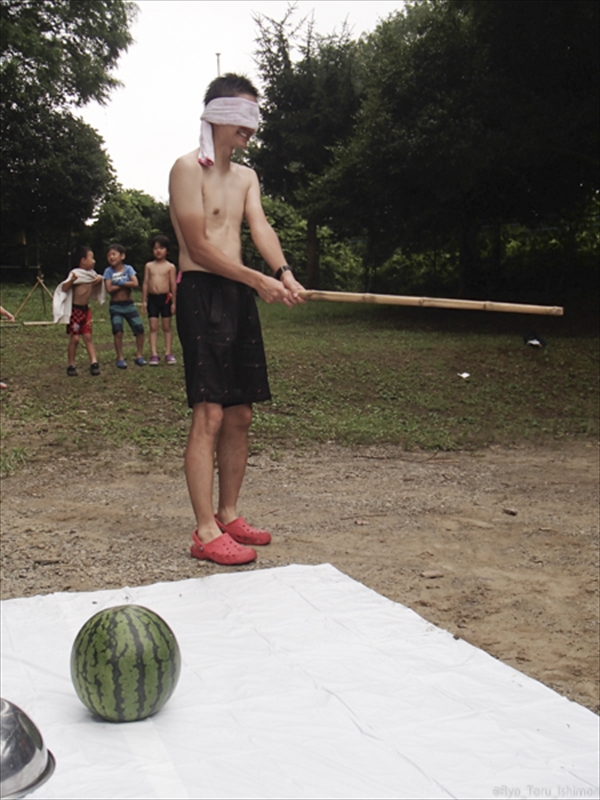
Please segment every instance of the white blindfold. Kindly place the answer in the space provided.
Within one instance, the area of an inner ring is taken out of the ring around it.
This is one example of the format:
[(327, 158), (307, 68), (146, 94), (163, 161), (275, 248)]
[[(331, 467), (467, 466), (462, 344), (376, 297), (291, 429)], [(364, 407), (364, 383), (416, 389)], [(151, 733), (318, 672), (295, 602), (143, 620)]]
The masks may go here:
[(204, 166), (214, 166), (215, 155), (212, 124), (223, 125), (235, 125), (256, 131), (259, 123), (259, 108), (256, 102), (239, 97), (223, 97), (213, 99), (207, 104), (201, 117), (200, 148), (198, 159), (199, 163)]

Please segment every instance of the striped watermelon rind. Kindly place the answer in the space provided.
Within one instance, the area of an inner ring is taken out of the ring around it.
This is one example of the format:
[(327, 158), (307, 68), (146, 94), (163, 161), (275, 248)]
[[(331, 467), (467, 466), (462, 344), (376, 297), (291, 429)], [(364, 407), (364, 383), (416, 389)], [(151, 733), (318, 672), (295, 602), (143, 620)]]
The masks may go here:
[(171, 696), (177, 684), (181, 668), (181, 655), (177, 641), (170, 627), (159, 615), (147, 608), (137, 605), (123, 605), (99, 611), (84, 624), (75, 638), (71, 653), (71, 676), (76, 693), (85, 706), (96, 715), (110, 722), (126, 722), (144, 719), (158, 712)]

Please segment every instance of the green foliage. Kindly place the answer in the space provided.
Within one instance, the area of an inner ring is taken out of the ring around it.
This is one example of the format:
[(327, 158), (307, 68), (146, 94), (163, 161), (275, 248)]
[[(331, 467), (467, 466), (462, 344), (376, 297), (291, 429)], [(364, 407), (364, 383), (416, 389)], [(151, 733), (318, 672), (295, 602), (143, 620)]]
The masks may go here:
[(120, 55), (133, 42), (129, 29), (137, 13), (135, 4), (126, 0), (88, 0), (84, 3), (79, 0), (3, 0), (1, 5), (0, 72), (3, 89), (3, 107), (22, 109), (42, 104), (49, 108), (58, 108), (73, 104), (81, 105), (93, 99), (101, 103), (106, 101), (110, 91), (120, 83), (110, 74)]
[(156, 234), (164, 234), (172, 241), (168, 259), (177, 264), (177, 240), (171, 224), (167, 205), (140, 191), (130, 190), (114, 190), (100, 207), (95, 221), (91, 228), (90, 240), (99, 265), (103, 264), (108, 245), (115, 242), (122, 244), (127, 252), (127, 262), (133, 265), (137, 270), (141, 270), (147, 261), (152, 260), (151, 239)]
[[(312, 22), (305, 19), (294, 25), (292, 20), (294, 8), (290, 7), (281, 22), (260, 15), (255, 18), (258, 29), (256, 59), (264, 86), (261, 104), (262, 123), (257, 136), (261, 144), (252, 154), (267, 192), (297, 205), (302, 204), (300, 194), (307, 185), (311, 174), (319, 174), (332, 158), (328, 148), (348, 137), (352, 126), (352, 118), (358, 107), (357, 77), (355, 71), (357, 44), (351, 40), (345, 27), (340, 34), (322, 36), (315, 33)], [(293, 60), (297, 49), (300, 57)]]
[(351, 39), (345, 26), (340, 34), (321, 36), (315, 33), (312, 22), (305, 19), (296, 24), (292, 20), (295, 8), (291, 5), (282, 21), (277, 21), (261, 15), (255, 18), (258, 28), (256, 60), (264, 86), (264, 98), (261, 103), (262, 123), (257, 134), (260, 145), (250, 149), (250, 159), (260, 175), (266, 192), (297, 207), (307, 219), (306, 283), (310, 288), (319, 285), (318, 238), (319, 207), (307, 190), (312, 175), (321, 173), (331, 160), (331, 148), (348, 137), (352, 129), (354, 115), (358, 108), (358, 77), (355, 70), (357, 46)]
[(11, 129), (4, 143), (4, 156), (1, 169), (2, 191), (2, 240), (9, 243), (18, 232), (30, 243), (36, 243), (40, 249), (40, 262), (49, 274), (58, 266), (67, 263), (71, 242), (70, 233), (80, 230), (113, 179), (113, 173), (101, 139), (94, 129), (69, 113), (50, 111), (42, 106), (36, 109), (30, 109), (16, 131)]
[[(600, 225), (599, 203), (597, 195), (584, 211), (575, 218), (557, 220), (550, 224), (533, 227), (514, 223), (490, 225), (480, 230), (477, 240), (479, 255), (479, 284), (487, 290), (489, 296), (510, 300), (519, 300), (553, 304), (562, 303), (575, 292), (588, 292), (597, 294), (599, 289)], [(458, 246), (450, 241), (446, 248), (410, 252), (400, 248), (380, 267), (375, 271), (372, 280), (373, 291), (386, 293), (454, 294), (456, 287), (459, 253)]]
[[(299, 277), (304, 273), (306, 258), (306, 221), (294, 207), (288, 203), (263, 195), (262, 202), (266, 217), (277, 233), (281, 243), (287, 262)], [(253, 245), (248, 225), (244, 222), (242, 230), (242, 256), (245, 264), (266, 273), (271, 274), (260, 255)]]
[[(352, 243), (336, 238), (327, 226), (319, 226), (316, 231), (321, 263), (321, 285), (324, 289), (357, 291), (361, 287), (363, 263)], [(263, 196), (263, 206), (267, 219), (278, 234), (287, 262), (301, 282), (306, 282), (307, 239), (307, 222), (292, 205), (283, 201)], [(254, 247), (248, 226), (244, 224), (242, 230), (242, 255), (245, 264), (268, 274), (272, 274)]]
[(390, 294), (396, 293), (409, 294), (450, 294), (454, 287), (457, 263), (457, 253), (445, 250), (434, 250), (410, 253), (399, 248), (376, 272), (372, 280), (373, 291)]
[(360, 243), (337, 238), (328, 226), (319, 226), (318, 231), (318, 244), (320, 256), (320, 285), (323, 290), (346, 291), (362, 291), (364, 279), (364, 268), (363, 259), (360, 253)]
[(322, 198), (321, 213), (330, 213), (335, 231), (361, 233), (368, 241), (367, 253), (373, 269), (386, 261), (399, 246), (406, 252), (459, 250), (459, 289), (462, 293), (482, 290), (481, 233), (484, 227), (516, 222), (533, 228), (580, 216), (599, 184), (598, 137), (598, 2), (463, 2), (419, 0), (382, 22), (362, 46), (364, 98), (351, 141), (337, 148), (333, 165), (311, 181), (312, 196)]
[(2, 86), (0, 101), (0, 129), (3, 145), (1, 176), (2, 241), (5, 245), (17, 239), (34, 243), (39, 254), (35, 259), (49, 272), (64, 265), (72, 243), (113, 181), (112, 169), (99, 135), (69, 110), (73, 105), (81, 105), (92, 99), (105, 103), (111, 89), (119, 84), (111, 74), (120, 55), (133, 40), (128, 29), (137, 11), (135, 4), (124, 0), (3, 0), (1, 5), (0, 74)]

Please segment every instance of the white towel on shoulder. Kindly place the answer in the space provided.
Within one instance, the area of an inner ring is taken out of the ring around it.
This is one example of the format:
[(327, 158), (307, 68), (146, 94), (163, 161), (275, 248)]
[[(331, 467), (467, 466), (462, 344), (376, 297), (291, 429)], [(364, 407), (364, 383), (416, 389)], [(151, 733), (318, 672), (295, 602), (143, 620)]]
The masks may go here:
[[(68, 324), (72, 313), (73, 297), (73, 291), (71, 286), (66, 292), (62, 289), (65, 280), (57, 286), (53, 296), (53, 315), (54, 323), (61, 323)], [(77, 277), (75, 284), (90, 283), (100, 276), (93, 270), (87, 270), (75, 268), (69, 274), (74, 273)], [(103, 305), (105, 296), (104, 280), (103, 282), (92, 288), (91, 298)]]

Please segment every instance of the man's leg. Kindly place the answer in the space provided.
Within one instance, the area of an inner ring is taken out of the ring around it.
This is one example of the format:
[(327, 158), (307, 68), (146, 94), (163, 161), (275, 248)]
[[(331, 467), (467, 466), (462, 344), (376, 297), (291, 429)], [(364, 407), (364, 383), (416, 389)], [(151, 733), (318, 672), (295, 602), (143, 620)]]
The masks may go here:
[(248, 456), (248, 433), (252, 419), (252, 405), (235, 405), (223, 410), (223, 420), (217, 443), (217, 459), (219, 474), (219, 487), (218, 518), (223, 524), (227, 524), (237, 518), (237, 503), (245, 472)]
[(214, 520), (213, 501), (214, 454), (218, 435), (222, 425), (224, 414), (222, 405), (204, 402), (193, 405), (192, 421), (187, 444), (184, 463), (188, 490), (197, 523), (198, 535), (202, 542), (207, 543), (218, 537), (221, 533)]

